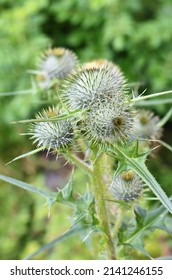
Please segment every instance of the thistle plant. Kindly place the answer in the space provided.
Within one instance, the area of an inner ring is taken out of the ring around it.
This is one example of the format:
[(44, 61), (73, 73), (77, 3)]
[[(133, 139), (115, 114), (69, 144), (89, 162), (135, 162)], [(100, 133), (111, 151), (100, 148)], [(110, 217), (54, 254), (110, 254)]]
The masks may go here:
[[(31, 258), (74, 234), (86, 237), (95, 249), (99, 241), (94, 239), (99, 237), (100, 243), (98, 247), (97, 258), (116, 259), (133, 258), (128, 254), (124, 253), (129, 246), (136, 250), (140, 250), (148, 258), (152, 258), (144, 248), (144, 239), (147, 233), (158, 227), (168, 230), (161, 221), (168, 215), (171, 219), (172, 209), (172, 202), (146, 166), (146, 162), (152, 150), (150, 141), (157, 141), (172, 151), (169, 145), (160, 140), (162, 133), (162, 127), (171, 115), (171, 109), (162, 121), (149, 110), (138, 108), (142, 101), (150, 103), (149, 99), (166, 94), (172, 93), (171, 91), (148, 95), (134, 96), (132, 89), (120, 67), (109, 61), (102, 59), (89, 62), (79, 65), (78, 60), (72, 51), (60, 47), (46, 51), (36, 70), (31, 73), (36, 74), (35, 81), (37, 86), (48, 90), (52, 87), (53, 94), (59, 99), (52, 99), (52, 104), (36, 114), (35, 119), (19, 121), (23, 123), (29, 123), (29, 130), (27, 134), (31, 139), (36, 149), (12, 160), (13, 161), (46, 149), (47, 154), (54, 153), (57, 158), (60, 153), (72, 164), (88, 175), (89, 183), (85, 184), (85, 191), (84, 195), (76, 193), (75, 188), (72, 184), (72, 175), (67, 185), (61, 190), (53, 193), (48, 191), (38, 189), (26, 183), (1, 175), (1, 179), (10, 183), (38, 194), (46, 198), (49, 209), (57, 202), (67, 204), (73, 209), (74, 215), (71, 220), (71, 228), (60, 237), (42, 247), (27, 258)], [(151, 199), (153, 194), (156, 199), (151, 207), (146, 202)], [(86, 156), (82, 160), (78, 155), (78, 151)], [(129, 224), (133, 224), (132, 229)]]

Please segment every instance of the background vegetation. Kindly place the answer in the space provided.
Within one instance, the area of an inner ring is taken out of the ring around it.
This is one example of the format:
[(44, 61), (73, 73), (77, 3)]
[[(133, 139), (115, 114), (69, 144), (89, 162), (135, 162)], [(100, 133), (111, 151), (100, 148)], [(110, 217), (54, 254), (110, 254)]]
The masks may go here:
[[(143, 0), (69, 0), (20, 0), (16, 1), (10, 0), (0, 0), (0, 92), (12, 92), (31, 88), (31, 79), (27, 70), (36, 68), (36, 62), (41, 52), (49, 46), (60, 46), (72, 49), (83, 62), (98, 58), (103, 58), (111, 60), (120, 66), (130, 82), (141, 82), (140, 92), (146, 88), (148, 93), (172, 89), (172, 44), (172, 7), (171, 0), (157, 0), (153, 1)], [(0, 259), (21, 259), (47, 242), (64, 232), (69, 227), (69, 222), (66, 218), (69, 208), (57, 204), (52, 210), (50, 220), (47, 216), (47, 209), (39, 198), (0, 181)], [(26, 181), (34, 185), (47, 188), (55, 188), (58, 184), (59, 188), (64, 185), (71, 170), (70, 166), (60, 169), (58, 162), (54, 162), (53, 158), (47, 159), (42, 155), (25, 158), (8, 166), (4, 165), (13, 158), (32, 149), (31, 141), (19, 134), (26, 131), (26, 126), (16, 125), (10, 125), (11, 121), (29, 118), (42, 106), (38, 101), (37, 96), (31, 94), (19, 95), (10, 95), (5, 97), (0, 96), (0, 173), (6, 175)], [(94, 252), (90, 252), (87, 247), (76, 238), (72, 238), (39, 257), (45, 259), (94, 259)], [(171, 187), (172, 176), (171, 171), (172, 160), (168, 151), (161, 147), (148, 165), (157, 179), (164, 187), (169, 196), (172, 192)], [(153, 256), (157, 257), (163, 254), (169, 254), (172, 247), (172, 240), (166, 240), (166, 236), (160, 231), (155, 231), (149, 238), (148, 249)], [(170, 121), (165, 128), (163, 140), (172, 145), (171, 126)], [(76, 188), (82, 189), (84, 179), (78, 169), (74, 179)], [(170, 106), (169, 104), (151, 108), (162, 117)]]

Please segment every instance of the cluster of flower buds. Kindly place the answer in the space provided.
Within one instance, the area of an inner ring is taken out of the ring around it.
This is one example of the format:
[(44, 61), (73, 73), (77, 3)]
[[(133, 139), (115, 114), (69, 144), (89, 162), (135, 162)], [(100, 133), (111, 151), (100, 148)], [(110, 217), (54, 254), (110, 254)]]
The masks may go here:
[(78, 71), (69, 76), (64, 87), (64, 100), (66, 103), (69, 110), (74, 110), (79, 109), (85, 111), (82, 115), (82, 127), (86, 131), (85, 136), (91, 144), (94, 143), (113, 143), (118, 141), (122, 143), (131, 138), (132, 134), (133, 118), (129, 102), (128, 101), (128, 90), (125, 77), (119, 67), (110, 62), (103, 60), (98, 60), (87, 63), (81, 67)]
[[(62, 84), (61, 100), (61, 104), (56, 104), (57, 108), (53, 107), (38, 113), (36, 117), (36, 121), (32, 124), (30, 134), (37, 146), (57, 153), (70, 149), (74, 144), (76, 138), (75, 135), (76, 130), (89, 147), (96, 145), (121, 144), (119, 145), (129, 144), (134, 140), (155, 140), (160, 138), (162, 131), (159, 125), (159, 118), (149, 111), (134, 109), (133, 102), (131, 102), (131, 97), (127, 83), (123, 73), (118, 66), (106, 60), (96, 60), (86, 63), (78, 67), (78, 60), (76, 56), (72, 51), (61, 48), (54, 48), (46, 51), (39, 63), (37, 80), (41, 88), (50, 88), (55, 80), (61, 80)], [(116, 199), (126, 201), (132, 201), (138, 198), (141, 194), (143, 187), (143, 182), (133, 171), (129, 170), (114, 176), (111, 186), (111, 192)], [(69, 115), (69, 118), (61, 119), (57, 120), (60, 110)], [(70, 119), (70, 112), (81, 112)]]

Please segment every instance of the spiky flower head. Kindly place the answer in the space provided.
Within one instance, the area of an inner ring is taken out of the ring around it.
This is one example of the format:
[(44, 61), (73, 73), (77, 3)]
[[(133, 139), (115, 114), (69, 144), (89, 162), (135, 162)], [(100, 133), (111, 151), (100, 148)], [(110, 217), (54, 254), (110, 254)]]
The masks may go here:
[(91, 107), (98, 102), (103, 102), (108, 99), (111, 102), (113, 99), (115, 101), (119, 96), (124, 99), (126, 88), (126, 81), (122, 73), (119, 68), (113, 67), (107, 63), (100, 65), (94, 63), (94, 65), (87, 65), (83, 67), (77, 72), (73, 73), (69, 78), (64, 88), (64, 98), (69, 108), (73, 110), (78, 109), (87, 109)]
[(115, 199), (128, 202), (131, 201), (133, 201), (139, 198), (143, 189), (144, 185), (141, 179), (140, 178), (135, 172), (131, 170), (126, 170), (128, 171), (124, 171), (121, 173), (114, 176), (116, 177), (114, 177), (110, 187), (110, 191), (115, 198)]
[(144, 110), (139, 110), (138, 109), (137, 114), (134, 120), (134, 128), (135, 134), (138, 138), (139, 139), (150, 139), (155, 140), (160, 139), (160, 138), (162, 134), (162, 128), (158, 126), (159, 121), (159, 117), (154, 115), (154, 113), (148, 110), (146, 110), (142, 109)]
[(123, 143), (127, 141), (132, 139), (132, 135), (133, 121), (132, 112), (130, 112), (130, 108), (119, 100), (117, 100), (121, 98), (116, 98), (116, 102), (107, 101), (103, 103), (98, 103), (93, 105), (91, 109), (85, 115), (85, 119), (83, 123), (83, 128), (85, 125), (86, 137), (90, 142), (91, 144), (98, 143), (111, 143), (118, 142)]
[(40, 73), (37, 77), (37, 81), (39, 82), (40, 87), (49, 87), (50, 82), (54, 79), (63, 79), (67, 77), (72, 71), (76, 66), (78, 62), (78, 60), (75, 54), (70, 50), (63, 48), (49, 48), (49, 49), (45, 51), (40, 60), (38, 65), (38, 69)]
[[(57, 110), (53, 107), (46, 110), (44, 110), (36, 115), (36, 119), (41, 121), (40, 122), (36, 122), (32, 124), (31, 128), (31, 132), (30, 134), (32, 135), (31, 139), (35, 139), (33, 143), (37, 143), (37, 147), (41, 147), (48, 150), (48, 153), (50, 150), (55, 151), (62, 151), (68, 148), (70, 148), (74, 141), (74, 134), (73, 129), (71, 123), (67, 120), (63, 120), (53, 121), (55, 120), (50, 121), (51, 118), (58, 116), (58, 114)], [(42, 118), (43, 119), (45, 120), (41, 122)], [(46, 123), (46, 119), (48, 120)]]

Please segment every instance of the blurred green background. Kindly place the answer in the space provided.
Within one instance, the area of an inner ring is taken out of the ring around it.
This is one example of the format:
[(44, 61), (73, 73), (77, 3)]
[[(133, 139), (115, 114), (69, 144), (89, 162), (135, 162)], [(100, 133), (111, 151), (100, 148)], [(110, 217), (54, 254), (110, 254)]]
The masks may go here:
[[(81, 0), (0, 0), (0, 93), (17, 91), (31, 88), (31, 80), (27, 70), (35, 69), (37, 57), (49, 46), (58, 47), (65, 47), (73, 50), (78, 56), (82, 63), (97, 58), (103, 58), (111, 60), (120, 66), (124, 72), (129, 82), (142, 82), (142, 89), (146, 88), (148, 93), (172, 89), (172, 0), (156, 0), (152, 1), (146, 0)], [(52, 210), (50, 219), (48, 219), (48, 211), (41, 198), (0, 181), (0, 259), (21, 259), (41, 246), (64, 232), (70, 225), (67, 217), (71, 210), (64, 205), (55, 205)], [(17, 156), (33, 149), (31, 141), (19, 133), (26, 132), (26, 125), (11, 125), (10, 121), (25, 119), (33, 116), (40, 106), (37, 102), (37, 96), (33, 95), (12, 96), (0, 97), (0, 173), (9, 176), (22, 180), (43, 188), (53, 188), (58, 185), (63, 187), (69, 175), (71, 168), (55, 171), (53, 159), (49, 160), (43, 155), (26, 158), (5, 167), (5, 163)], [(94, 253), (89, 251), (87, 247), (76, 237), (64, 242), (50, 251), (38, 256), (39, 259), (94, 259)], [(169, 195), (172, 194), (172, 174), (171, 170), (172, 158), (169, 152), (162, 147), (148, 163), (150, 169)], [(170, 253), (170, 241), (161, 231), (153, 233), (148, 243), (148, 250), (156, 257)], [(77, 170), (74, 180), (75, 188), (83, 190), (85, 183), (85, 177)], [(165, 127), (163, 140), (172, 145), (171, 129), (172, 120)], [(162, 117), (169, 110), (170, 104), (151, 108)], [(155, 240), (154, 233), (157, 241), (155, 246)]]

